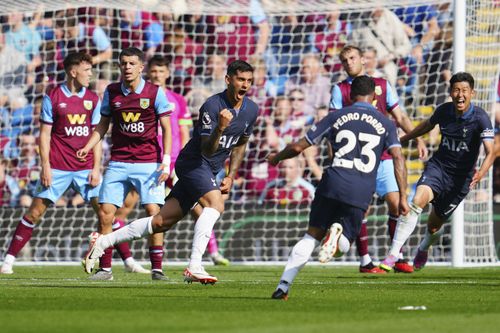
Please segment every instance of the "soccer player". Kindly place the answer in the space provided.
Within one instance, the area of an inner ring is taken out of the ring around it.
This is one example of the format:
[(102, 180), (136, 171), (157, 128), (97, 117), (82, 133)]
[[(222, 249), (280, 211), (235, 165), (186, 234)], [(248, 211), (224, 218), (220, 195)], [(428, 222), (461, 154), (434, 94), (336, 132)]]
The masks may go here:
[[(234, 178), (244, 156), (245, 149), (258, 114), (258, 106), (245, 96), (253, 83), (253, 67), (240, 59), (229, 64), (226, 79), (227, 89), (209, 98), (200, 108), (200, 120), (195, 128), (192, 138), (180, 153), (176, 163), (176, 172), (179, 179), (168, 196), (159, 214), (137, 220), (123, 228), (107, 235), (97, 235), (95, 242), (85, 258), (85, 271), (90, 273), (96, 261), (103, 253), (105, 249), (118, 243), (169, 230), (188, 213), (196, 202), (204, 208), (195, 225), (192, 249), (189, 266), (184, 271), (185, 282), (216, 283), (218, 278), (207, 273), (201, 263), (203, 254), (206, 248), (214, 225), (224, 210), (223, 195), (230, 191)], [(226, 159), (230, 155), (229, 172), (218, 187), (215, 176), (223, 167)]]
[(40, 221), (50, 204), (56, 202), (70, 186), (80, 193), (85, 200), (91, 203), (92, 207), (97, 213), (98, 209), (98, 203), (97, 199), (100, 187), (101, 145), (96, 145), (85, 162), (78, 160), (75, 156), (76, 150), (83, 145), (90, 136), (92, 127), (99, 122), (100, 101), (97, 95), (88, 89), (92, 74), (92, 59), (90, 55), (83, 53), (71, 53), (64, 60), (64, 67), (66, 74), (66, 82), (54, 89), (43, 98), (40, 129), (40, 141), (41, 175), (36, 187), (34, 198), (27, 213), (23, 216), (16, 229), (0, 271), (3, 274), (13, 274), (12, 267), (18, 253), (32, 237), (33, 230)]
[[(440, 105), (429, 119), (425, 120), (409, 133), (402, 137), (402, 143), (423, 135), (439, 125), (441, 133), (441, 142), (438, 150), (428, 162), (417, 184), (416, 192), (410, 207), (409, 214), (401, 218), (397, 225), (395, 235), (388, 255), (379, 266), (385, 270), (390, 271), (394, 268), (400, 249), (414, 230), (422, 210), (428, 203), (432, 203), (432, 210), (429, 216), (426, 234), (419, 247), (414, 262), (414, 267), (417, 271), (425, 266), (429, 247), (438, 240), (442, 232), (441, 228), (468, 193), (482, 178), (488, 171), (495, 159), (494, 148), (494, 131), (489, 115), (482, 109), (472, 104), (471, 100), (475, 94), (473, 77), (468, 73), (460, 72), (453, 75), (450, 80), (450, 91), (451, 101)], [(486, 156), (477, 172), (475, 167), (482, 143)]]
[(270, 155), (268, 159), (271, 164), (276, 165), (282, 160), (296, 156), (311, 145), (319, 143), (324, 137), (328, 140), (335, 152), (331, 166), (324, 170), (324, 174), (317, 188), (311, 207), (308, 230), (304, 236), (293, 248), (276, 290), (271, 297), (275, 299), (287, 300), (290, 287), (299, 271), (304, 267), (314, 250), (324, 238), (319, 255), (320, 262), (328, 262), (333, 256), (338, 257), (346, 253), (357, 236), (361, 227), (361, 221), (368, 207), (375, 189), (375, 181), (377, 170), (383, 151), (387, 149), (393, 158), (394, 171), (399, 189), (400, 212), (404, 214), (408, 212), (408, 205), (406, 201), (406, 169), (395, 125), (385, 116), (372, 106), (375, 95), (375, 81), (367, 76), (359, 76), (352, 81), (351, 98), (354, 102), (353, 106), (345, 107), (339, 112), (332, 112), (311, 128), (302, 139), (289, 145), (279, 153)]
[[(353, 79), (358, 76), (365, 75), (364, 60), (361, 50), (357, 47), (352, 45), (348, 45), (341, 50), (339, 57), (342, 65), (349, 77), (343, 81), (333, 86), (332, 93), (332, 98), (330, 104), (330, 109), (340, 109), (353, 103), (350, 97), (351, 84)], [(388, 220), (388, 228), (391, 241), (394, 236), (394, 232), (399, 216), (399, 198), (398, 187), (394, 176), (393, 167), (390, 154), (386, 152), (382, 155), (380, 166), (377, 171), (377, 178), (376, 193), (387, 202), (389, 215)], [(388, 116), (390, 114), (401, 128), (407, 133), (414, 128), (406, 113), (402, 111), (398, 104), (397, 96), (387, 80), (380, 78), (372, 78), (375, 82), (375, 97), (373, 104), (381, 113)], [(368, 251), (368, 234), (366, 225), (367, 221), (365, 215), (358, 239), (356, 239), (357, 250), (360, 257), (360, 267), (359, 269), (361, 273), (386, 273), (373, 264)], [(400, 257), (394, 269), (399, 272), (411, 273), (413, 269), (400, 253)], [(423, 140), (419, 139), (417, 143), (420, 159), (427, 159), (427, 149)]]
[[(160, 206), (163, 202), (165, 191), (163, 182), (169, 177), (170, 165), (171, 134), (169, 117), (173, 106), (168, 100), (163, 89), (144, 80), (141, 75), (144, 68), (145, 54), (140, 50), (133, 47), (122, 50), (119, 57), (122, 81), (111, 84), (106, 88), (101, 108), (101, 119), (85, 146), (76, 152), (79, 159), (86, 159), (88, 152), (101, 141), (113, 120), (111, 136), (112, 142), (110, 163), (105, 173), (101, 190), (99, 194), (99, 201), (101, 205), (99, 211), (99, 229), (101, 233), (106, 234), (112, 232), (112, 226), (117, 208), (121, 207), (130, 189), (134, 187), (140, 195), (141, 202), (148, 216), (155, 216), (160, 210)], [(112, 258), (112, 248), (107, 248), (106, 252), (100, 262), (100, 269), (90, 278), (94, 280), (112, 280), (111, 262)], [(163, 246), (163, 234), (158, 234), (150, 237), (150, 246)], [(158, 120), (161, 125), (163, 137), (163, 159), (161, 155), (161, 150), (157, 140), (158, 130)], [(152, 279), (156, 275), (162, 272), (153, 273)]]

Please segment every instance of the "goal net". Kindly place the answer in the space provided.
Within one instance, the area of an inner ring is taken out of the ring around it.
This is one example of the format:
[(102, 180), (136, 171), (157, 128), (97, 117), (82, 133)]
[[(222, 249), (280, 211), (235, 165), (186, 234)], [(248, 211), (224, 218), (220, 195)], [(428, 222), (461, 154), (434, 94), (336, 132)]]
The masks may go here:
[[(277, 169), (265, 162), (267, 154), (302, 136), (311, 124), (327, 112), (332, 84), (346, 77), (337, 55), (346, 44), (357, 45), (365, 51), (366, 69), (369, 75), (387, 77), (398, 97), (400, 106), (415, 124), (429, 117), (437, 106), (448, 99), (448, 80), (452, 74), (454, 12), (451, 0), (376, 1), (286, 0), (189, 0), (85, 1), (45, 1), (7, 0), (0, 7), (0, 139), (2, 159), (0, 170), (0, 259), (4, 257), (17, 224), (31, 202), (33, 190), (40, 174), (37, 144), (41, 96), (65, 79), (61, 61), (68, 52), (83, 50), (91, 53), (95, 62), (92, 88), (102, 95), (106, 85), (119, 79), (118, 54), (123, 47), (135, 46), (144, 50), (148, 57), (158, 53), (170, 59), (171, 76), (167, 86), (185, 97), (195, 121), (201, 104), (208, 96), (223, 90), (226, 63), (240, 57), (255, 66), (255, 83), (249, 95), (260, 107), (260, 117), (224, 214), (215, 227), (220, 252), (233, 262), (281, 262), (286, 260), (291, 247), (305, 232), (308, 222), (309, 205), (322, 168), (329, 164), (326, 146), (321, 146)], [(45, 215), (18, 260), (42, 262), (78, 262), (88, 245), (87, 236), (97, 227), (97, 218), (92, 210), (70, 189)], [(494, 0), (480, 1), (467, 0), (466, 17), (466, 69), (475, 77), (477, 94), (474, 102), (491, 114), (496, 100), (500, 47), (500, 3)], [(490, 174), (466, 197), (463, 214), (463, 262), (467, 264), (491, 264), (497, 261), (493, 239), (492, 180)], [(368, 219), (369, 251), (375, 261), (383, 259), (388, 250), (387, 205), (375, 197)], [(166, 261), (185, 261), (189, 258), (193, 229), (192, 218), (187, 218), (166, 234)], [(451, 261), (452, 238), (450, 224), (446, 224), (444, 234), (430, 253), (430, 262), (447, 263)], [(419, 160), (414, 142), (403, 148), (407, 160), (409, 189), (413, 190), (425, 163)], [(405, 256), (412, 259), (425, 230), (427, 207), (416, 230), (405, 247)], [(146, 240), (132, 243), (134, 258), (141, 260), (149, 260)], [(431, 154), (437, 149), (440, 139), (438, 131), (424, 137)], [(354, 246), (340, 261), (355, 263), (359, 260)], [(129, 222), (145, 213), (138, 206), (128, 218)], [(109, 137), (104, 146), (105, 157), (109, 159)], [(382, 30), (372, 28), (378, 24), (383, 25)]]

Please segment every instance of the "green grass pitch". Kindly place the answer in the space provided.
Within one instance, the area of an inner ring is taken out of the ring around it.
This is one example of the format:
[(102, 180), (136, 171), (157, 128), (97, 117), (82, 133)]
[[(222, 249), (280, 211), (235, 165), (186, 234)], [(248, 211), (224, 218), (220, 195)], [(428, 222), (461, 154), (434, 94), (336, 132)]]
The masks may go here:
[[(149, 275), (127, 274), (117, 264), (114, 270), (115, 281), (106, 282), (90, 282), (79, 267), (43, 266), (15, 267), (15, 275), (0, 276), (0, 333), (25, 332), (47, 333), (62, 332), (130, 332), (143, 333), (164, 332), (200, 332), (204, 333), (243, 332), (340, 332), (347, 333), (364, 332), (454, 332), (500, 332), (500, 267), (491, 268), (461, 269), (430, 267), (412, 275), (390, 274), (379, 276), (358, 274), (356, 267), (307, 266), (299, 275), (286, 302), (269, 299), (282, 272), (282, 267), (252, 266), (208, 267), (208, 271), (219, 277), (220, 282), (215, 285), (183, 284), (181, 266), (167, 267), (168, 282), (151, 282)], [(403, 311), (397, 307), (426, 305), (427, 310)]]

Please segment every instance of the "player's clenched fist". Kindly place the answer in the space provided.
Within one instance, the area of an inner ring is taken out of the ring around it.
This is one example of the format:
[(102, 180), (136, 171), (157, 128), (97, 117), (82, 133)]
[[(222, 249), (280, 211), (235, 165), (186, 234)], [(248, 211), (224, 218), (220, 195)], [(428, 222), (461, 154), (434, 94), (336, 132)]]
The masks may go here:
[(218, 126), (221, 131), (224, 131), (229, 125), (233, 117), (232, 113), (227, 109), (224, 109), (220, 111), (219, 116), (219, 121)]

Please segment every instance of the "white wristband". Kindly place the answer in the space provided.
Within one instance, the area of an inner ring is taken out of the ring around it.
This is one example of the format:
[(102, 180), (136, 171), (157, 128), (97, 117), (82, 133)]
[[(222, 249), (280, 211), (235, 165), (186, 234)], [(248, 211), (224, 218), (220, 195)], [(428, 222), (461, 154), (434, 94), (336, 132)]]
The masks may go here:
[(163, 173), (170, 173), (171, 156), (168, 154), (164, 154), (163, 159), (161, 164), (164, 165)]

